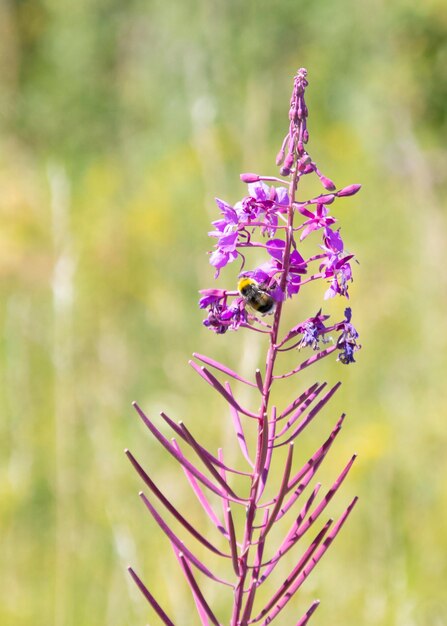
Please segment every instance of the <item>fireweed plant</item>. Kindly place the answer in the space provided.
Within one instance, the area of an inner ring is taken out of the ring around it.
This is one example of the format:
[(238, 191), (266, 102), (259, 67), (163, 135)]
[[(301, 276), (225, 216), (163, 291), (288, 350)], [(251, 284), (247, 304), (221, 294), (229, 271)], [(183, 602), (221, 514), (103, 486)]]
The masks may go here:
[[(245, 469), (230, 467), (221, 448), (216, 454), (205, 448), (182, 421), (176, 422), (162, 411), (161, 418), (176, 435), (170, 441), (136, 403), (136, 411), (153, 436), (180, 465), (192, 490), (215, 530), (215, 538), (207, 537), (172, 504), (130, 452), (126, 454), (150, 491), (150, 496), (140, 493), (141, 498), (153, 518), (170, 542), (193, 596), (201, 624), (218, 626), (222, 623), (204, 596), (198, 580), (203, 576), (230, 590), (232, 601), (231, 626), (271, 623), (287, 605), (334, 540), (356, 503), (355, 497), (337, 521), (326, 519), (314, 530), (324, 511), (346, 477), (355, 459), (354, 454), (325, 495), (319, 497), (320, 483), (309, 494), (306, 490), (341, 429), (345, 414), (339, 418), (328, 437), (302, 467), (294, 468), (294, 442), (336, 392), (340, 382), (327, 391), (326, 384), (315, 383), (283, 406), (273, 406), (270, 398), (274, 382), (293, 376), (333, 353), (342, 364), (352, 363), (359, 346), (357, 333), (351, 322), (351, 309), (346, 307), (344, 319), (331, 325), (321, 309), (312, 317), (299, 322), (285, 332), (280, 329), (284, 306), (301, 297), (304, 285), (320, 279), (328, 283), (324, 297), (348, 296), (353, 255), (346, 250), (335, 218), (328, 209), (336, 199), (356, 194), (361, 186), (356, 184), (337, 190), (335, 184), (321, 173), (308, 152), (307, 108), (305, 103), (306, 69), (300, 69), (295, 76), (289, 115), (289, 128), (276, 161), (283, 178), (246, 173), (240, 179), (248, 185), (248, 195), (233, 206), (218, 199), (217, 204), (221, 214), (210, 235), (217, 240), (209, 259), (217, 274), (230, 263), (241, 262), (239, 278), (251, 285), (250, 297), (242, 290), (206, 289), (201, 292), (200, 307), (208, 312), (204, 325), (219, 335), (232, 331), (262, 333), (268, 341), (264, 371), (256, 370), (251, 380), (209, 357), (197, 353), (190, 363), (195, 371), (225, 400)], [(231, 575), (225, 579), (213, 572), (194, 552), (190, 545), (191, 536), (211, 553), (229, 562)], [(324, 189), (323, 193), (308, 200), (297, 200), (297, 191), (301, 177), (316, 174)], [(228, 378), (252, 388), (259, 394), (259, 408), (253, 410), (241, 404), (229, 383)], [(290, 371), (277, 370), (282, 352), (307, 348), (316, 352)], [(274, 584), (272, 573), (285, 555), (299, 544), (305, 543), (286, 578)], [(170, 626), (174, 624), (131, 566), (130, 574), (162, 622)], [(321, 236), (315, 255), (305, 259), (298, 249), (301, 241), (313, 235)], [(264, 250), (266, 260), (257, 267), (247, 269), (246, 254), (252, 248)], [(275, 451), (286, 448), (285, 462), (280, 479), (270, 471)], [(290, 524), (282, 541), (271, 541), (271, 530), (286, 514)], [(320, 602), (316, 599), (296, 622), (296, 626), (306, 625)], [(270, 304), (270, 315), (264, 317), (256, 310), (258, 298)], [(246, 429), (256, 430), (256, 449), (251, 453)], [(155, 505), (176, 520), (181, 533), (176, 532)], [(257, 600), (257, 591), (269, 582), (273, 591)], [(236, 507), (244, 508), (243, 523), (238, 528)], [(221, 501), (222, 512), (216, 510), (216, 497)], [(266, 497), (266, 484), (274, 495)], [(191, 624), (189, 616), (181, 623)]]

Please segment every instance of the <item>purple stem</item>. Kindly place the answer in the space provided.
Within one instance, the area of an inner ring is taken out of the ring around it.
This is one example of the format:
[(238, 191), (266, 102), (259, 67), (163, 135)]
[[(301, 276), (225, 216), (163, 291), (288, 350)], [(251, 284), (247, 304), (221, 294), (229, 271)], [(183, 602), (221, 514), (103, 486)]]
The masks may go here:
[(279, 490), (276, 502), (270, 514), (270, 517), (266, 527), (262, 531), (262, 536), (265, 538), (270, 530), (276, 519), (281, 507), (284, 498), (287, 492), (288, 483), (290, 476), (292, 464), (294, 447), (293, 448), (293, 442), (289, 444), (289, 449), (284, 471), (282, 481)]
[(287, 591), (296, 579), (317, 549), (333, 522), (333, 520), (329, 520), (317, 535), (311, 544), (299, 560), (297, 564), (262, 610), (252, 622), (260, 621), (273, 607)]
[(215, 513), (200, 487), (194, 476), (189, 472), (187, 468), (183, 466), (183, 470), (188, 481), (190, 483), (191, 487), (203, 508), (207, 516), (214, 524), (220, 533), (228, 539), (229, 539), (229, 535), (227, 530), (221, 522)]
[(290, 588), (286, 596), (282, 597), (269, 615), (267, 619), (263, 622), (262, 626), (269, 624), (286, 605), (306, 579), (327, 550), (335, 538), (358, 500), (356, 496), (336, 523), (324, 541), (322, 545), (317, 549), (308, 566), (304, 568)]
[(338, 349), (336, 345), (321, 351), (304, 361), (296, 368), (284, 374), (274, 376), (273, 378), (277, 380), (287, 378), (299, 372), (318, 361), (327, 356)]
[[(216, 466), (224, 469), (229, 472), (244, 476), (250, 476), (249, 473), (240, 471), (222, 464), (218, 459), (202, 446), (200, 445), (187, 428), (182, 421), (179, 421), (177, 425), (165, 412), (161, 412), (160, 415), (173, 430), (178, 435), (195, 450), (201, 460), (206, 457), (208, 463), (211, 463)], [(190, 443), (194, 440), (194, 444)]]
[(297, 531), (297, 535), (301, 537), (315, 521), (326, 507), (333, 497), (341, 485), (355, 461), (357, 455), (353, 455), (352, 457), (341, 473), (318, 505), (306, 521)]
[(315, 611), (318, 607), (320, 603), (320, 600), (315, 600), (311, 605), (307, 612), (302, 616), (295, 626), (305, 626), (308, 622), (310, 618)]
[[(283, 419), (293, 411), (305, 401), (318, 387), (318, 383), (315, 383), (299, 396), (290, 404), (286, 407), (278, 417), (278, 421)], [(323, 382), (323, 386), (327, 385)]]
[(240, 412), (250, 417), (254, 418), (258, 418), (257, 414), (252, 413), (242, 408), (236, 401), (233, 396), (229, 394), (218, 380), (211, 373), (208, 369), (202, 366), (198, 366), (192, 359), (189, 363), (201, 377), (217, 391), (222, 395), (227, 402), (233, 406)]
[(151, 605), (154, 610), (166, 626), (176, 626), (169, 618), (164, 611), (160, 606), (144, 584), (132, 568), (129, 565), (128, 570), (135, 583)]
[(237, 500), (238, 496), (234, 492), (228, 484), (222, 477), (211, 462), (206, 454), (202, 450), (200, 445), (196, 441), (182, 421), (179, 425), (183, 432), (185, 436), (187, 441), (195, 451), (206, 467), (220, 485), (223, 487), (224, 491)]
[(298, 471), (289, 484), (288, 489), (290, 492), (304, 475), (310, 470), (315, 473), (319, 461), (323, 460), (341, 429), (345, 416), (345, 414), (343, 414), (332, 431), (329, 437), (305, 465)]
[(243, 383), (256, 388), (256, 384), (244, 378), (229, 368), (225, 366), (219, 362), (211, 358), (201, 354), (197, 353), (193, 353), (193, 356), (199, 360), (230, 376)]
[(184, 552), (189, 560), (204, 574), (210, 579), (227, 586), (234, 587), (231, 583), (215, 576), (190, 550), (186, 548), (184, 544), (170, 528), (152, 505), (143, 492), (139, 494), (145, 505), (161, 529), (167, 536), (171, 542), (176, 546), (178, 550)]
[(208, 626), (208, 617), (214, 626), (221, 626), (220, 622), (217, 619), (205, 599), (194, 577), (186, 559), (183, 553), (179, 551), (174, 547), (174, 550), (193, 594), (197, 609), (203, 625)]
[[(242, 425), (240, 419), (238, 410), (231, 404), (229, 406), (237, 439), (239, 445), (243, 455), (253, 469), (254, 464), (250, 457), (248, 450), (246, 441)], [(228, 382), (224, 384), (228, 393), (232, 395), (231, 387)]]
[(281, 431), (277, 434), (276, 438), (278, 438), (285, 434), (287, 431), (312, 403), (325, 387), (326, 387), (327, 383), (322, 383), (315, 392), (310, 395), (300, 404), (292, 415), (287, 421)]
[(273, 448), (271, 444), (274, 441), (277, 421), (276, 418), (276, 406), (272, 406), (272, 418), (269, 423), (268, 428), (269, 429), (268, 436), (268, 444), (264, 466), (262, 470), (257, 496), (256, 497), (258, 503), (264, 491), (266, 485), (271, 463), (273, 451)]
[[(152, 433), (165, 448), (181, 465), (185, 467), (201, 482), (212, 491), (221, 497), (225, 494), (217, 487), (203, 474), (185, 458), (178, 446), (174, 447), (161, 433), (152, 423), (142, 411), (136, 403), (133, 403), (142, 420)], [(230, 495), (229, 498), (238, 502), (245, 502), (244, 499), (235, 498)]]
[(300, 537), (297, 534), (298, 529), (303, 519), (314, 500), (322, 484), (317, 484), (312, 493), (303, 507), (300, 513), (278, 549), (270, 560), (263, 563), (262, 566), (266, 568), (260, 580), (260, 584), (264, 582), (284, 555), (294, 546)]
[(158, 488), (134, 457), (129, 450), (124, 451), (134, 467), (147, 486), (148, 486), (157, 498), (165, 507), (189, 533), (193, 535), (197, 540), (214, 553), (225, 558), (231, 558), (231, 556), (224, 553), (219, 550), (213, 545), (188, 522), (171, 503)]
[[(275, 445), (275, 447), (279, 447), (287, 444), (295, 439), (314, 418), (330, 399), (335, 393), (342, 383), (338, 382), (318, 403), (308, 414), (300, 423), (290, 436), (284, 441)], [(300, 415), (299, 410), (288, 422), (291, 426)]]

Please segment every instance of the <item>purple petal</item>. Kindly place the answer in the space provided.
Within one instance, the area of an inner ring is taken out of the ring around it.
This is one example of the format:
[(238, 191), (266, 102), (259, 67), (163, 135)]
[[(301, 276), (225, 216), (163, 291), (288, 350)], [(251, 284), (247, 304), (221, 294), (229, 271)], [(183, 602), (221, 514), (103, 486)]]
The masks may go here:
[(227, 203), (217, 198), (216, 197), (216, 202), (218, 206), (225, 218), (226, 222), (237, 223), (237, 214), (233, 207)]
[(259, 182), (251, 183), (248, 184), (248, 190), (250, 195), (260, 201), (264, 201), (269, 199), (269, 186), (260, 180)]
[(329, 247), (336, 252), (342, 252), (344, 247), (343, 241), (339, 231), (334, 231), (330, 228), (326, 226), (324, 233), (325, 244)]
[(227, 253), (223, 252), (219, 249), (216, 249), (210, 256), (210, 264), (219, 269), (223, 268), (228, 262), (229, 255)]
[(267, 242), (267, 252), (274, 258), (280, 261), (282, 261), (284, 251), (285, 247), (285, 241), (278, 239), (272, 239)]
[(276, 202), (281, 205), (286, 206), (290, 205), (289, 204), (289, 200), (288, 189), (285, 187), (279, 187), (277, 188), (276, 189)]

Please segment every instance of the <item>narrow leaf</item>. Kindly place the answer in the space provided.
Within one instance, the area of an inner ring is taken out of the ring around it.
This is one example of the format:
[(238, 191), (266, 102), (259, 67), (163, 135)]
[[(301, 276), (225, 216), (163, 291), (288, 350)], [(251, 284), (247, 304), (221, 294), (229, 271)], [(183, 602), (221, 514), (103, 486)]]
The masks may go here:
[(236, 537), (234, 524), (230, 506), (229, 508), (228, 506), (227, 513), (228, 529), (230, 537), (230, 544), (232, 559), (233, 568), (236, 576), (240, 577), (240, 573), (238, 559), (238, 555)]
[(263, 382), (261, 373), (259, 369), (256, 369), (255, 375), (256, 381), (257, 386), (261, 394), (264, 392), (263, 386)]

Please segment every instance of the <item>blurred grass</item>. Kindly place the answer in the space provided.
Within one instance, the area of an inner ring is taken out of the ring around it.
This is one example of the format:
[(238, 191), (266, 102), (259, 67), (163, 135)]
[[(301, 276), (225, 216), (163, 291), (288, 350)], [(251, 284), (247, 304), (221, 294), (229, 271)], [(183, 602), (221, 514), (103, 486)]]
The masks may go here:
[[(106, 0), (13, 0), (0, 4), (0, 269), (1, 309), (0, 533), (2, 550), (0, 623), (9, 626), (133, 625), (156, 621), (124, 572), (128, 563), (134, 564), (180, 625), (193, 606), (166, 544), (138, 502), (139, 483), (121, 452), (125, 446), (134, 451), (185, 506), (192, 506), (174, 467), (143, 431), (129, 405), (134, 398), (148, 411), (167, 410), (215, 445), (229, 433), (220, 404), (185, 365), (193, 349), (223, 358), (250, 371), (262, 348), (239, 334), (217, 338), (202, 328), (196, 290), (214, 283), (207, 260), (209, 220), (215, 216), (214, 195), (234, 202), (245, 190), (238, 180), (239, 171), (274, 172), (273, 160), (286, 127), (292, 75), (300, 65), (309, 68), (310, 150), (324, 172), (340, 185), (363, 182), (362, 195), (335, 205), (347, 244), (359, 257), (352, 293), (353, 315), (364, 345), (355, 367), (342, 368), (333, 362), (303, 376), (302, 383), (325, 378), (344, 383), (333, 405), (309, 435), (304, 453), (324, 437), (341, 409), (350, 419), (322, 474), (327, 486), (354, 450), (359, 453), (358, 463), (331, 513), (336, 516), (355, 492), (362, 500), (346, 528), (293, 605), (299, 615), (314, 597), (323, 599), (314, 624), (362, 624), (366, 626), (446, 626), (447, 610), (444, 587), (447, 579), (446, 336), (447, 277), (443, 267), (446, 245), (447, 17), (442, 0), (379, 2), (211, 1), (187, 0), (177, 3)], [(209, 600), (225, 608), (225, 596), (209, 585)], [(312, 313), (320, 305), (318, 298), (306, 305)]]

